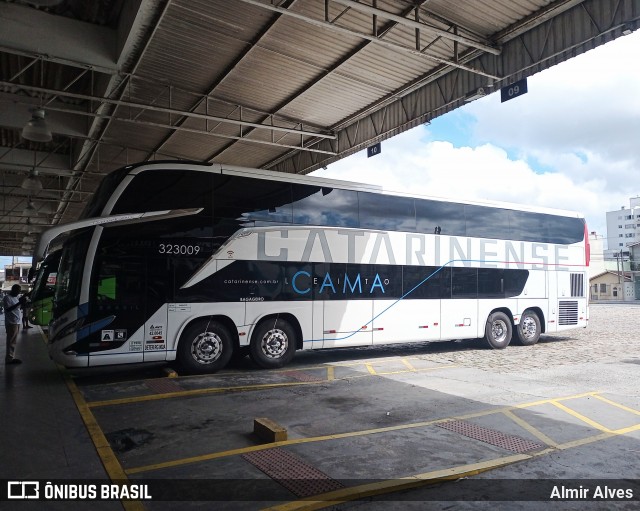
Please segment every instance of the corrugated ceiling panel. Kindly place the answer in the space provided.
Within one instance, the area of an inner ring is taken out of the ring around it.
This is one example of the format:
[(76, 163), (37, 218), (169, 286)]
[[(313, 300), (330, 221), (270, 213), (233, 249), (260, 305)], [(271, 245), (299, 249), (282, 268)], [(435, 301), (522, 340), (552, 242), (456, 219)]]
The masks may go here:
[[(338, 75), (330, 75), (330, 76), (306, 92), (286, 107), (282, 112), (288, 115), (298, 115), (313, 123), (331, 126), (335, 124), (352, 112), (357, 111), (373, 102), (381, 96), (380, 91), (364, 84), (357, 84)], [(322, 108), (317, 107), (322, 104)]]
[(315, 70), (306, 64), (292, 61), (283, 56), (272, 53), (260, 48), (256, 48), (235, 68), (233, 73), (216, 89), (216, 95), (230, 101), (254, 107), (262, 106), (262, 108), (271, 111), (275, 111), (277, 105), (283, 102), (297, 90), (304, 88), (317, 74)]
[(282, 154), (282, 150), (278, 148), (273, 148), (269, 146), (258, 145), (246, 142), (238, 142), (215, 158), (214, 161), (226, 163), (231, 162), (237, 165), (258, 168), (265, 162), (277, 157)]
[(288, 56), (293, 60), (306, 63), (319, 71), (328, 69), (345, 54), (351, 51), (361, 42), (361, 38), (341, 35), (333, 37), (328, 37), (331, 33), (326, 29), (320, 28), (295, 18), (283, 16), (259, 45), (282, 55)]
[(486, 36), (492, 35), (524, 18), (534, 12), (553, 2), (549, 0), (458, 0), (454, 2), (447, 0), (433, 0), (426, 5), (426, 9), (476, 33)]
[(154, 76), (161, 76), (169, 83), (179, 83), (186, 89), (201, 92), (208, 92), (210, 87), (241, 51), (246, 49), (257, 31), (272, 18), (273, 14), (265, 10), (243, 5), (243, 9), (238, 9), (234, 2), (216, 1), (183, 1), (170, 3), (169, 9), (147, 51), (139, 69), (139, 73)]

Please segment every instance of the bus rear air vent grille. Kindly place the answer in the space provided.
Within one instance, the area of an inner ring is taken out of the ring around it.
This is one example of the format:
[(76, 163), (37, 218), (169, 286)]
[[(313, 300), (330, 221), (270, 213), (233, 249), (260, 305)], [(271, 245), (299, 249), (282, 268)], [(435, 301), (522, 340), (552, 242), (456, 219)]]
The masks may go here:
[(559, 301), (559, 325), (578, 325), (578, 301)]
[(584, 274), (580, 273), (570, 273), (571, 295), (573, 297), (585, 297), (584, 288)]

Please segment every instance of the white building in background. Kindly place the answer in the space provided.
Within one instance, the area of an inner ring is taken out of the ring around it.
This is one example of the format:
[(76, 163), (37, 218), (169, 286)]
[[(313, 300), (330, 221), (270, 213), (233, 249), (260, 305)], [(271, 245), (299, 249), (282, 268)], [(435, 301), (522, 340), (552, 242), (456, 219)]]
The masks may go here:
[(605, 239), (602, 235), (598, 235), (595, 231), (589, 233), (590, 255), (590, 264), (588, 269), (589, 273), (589, 279), (609, 269), (605, 264), (604, 253)]
[(623, 261), (629, 261), (630, 251), (628, 246), (640, 241), (640, 196), (630, 198), (630, 207), (627, 209), (624, 205), (620, 210), (607, 212), (606, 214), (607, 228), (607, 250), (605, 250), (605, 260), (610, 261), (614, 264), (622, 258)]

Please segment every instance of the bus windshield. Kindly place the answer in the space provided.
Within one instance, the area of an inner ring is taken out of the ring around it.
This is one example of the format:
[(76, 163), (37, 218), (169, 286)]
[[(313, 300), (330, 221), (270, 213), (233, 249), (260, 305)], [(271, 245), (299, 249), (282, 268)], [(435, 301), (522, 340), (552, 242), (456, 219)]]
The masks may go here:
[(61, 251), (56, 251), (49, 255), (42, 263), (37, 273), (33, 289), (31, 293), (31, 298), (32, 302), (45, 298), (52, 297), (55, 292), (55, 287), (58, 268), (61, 256)]
[(65, 245), (61, 255), (60, 263), (57, 275), (55, 293), (55, 307), (56, 311), (64, 312), (79, 304), (82, 278), (87, 250), (93, 229), (83, 231), (70, 239)]

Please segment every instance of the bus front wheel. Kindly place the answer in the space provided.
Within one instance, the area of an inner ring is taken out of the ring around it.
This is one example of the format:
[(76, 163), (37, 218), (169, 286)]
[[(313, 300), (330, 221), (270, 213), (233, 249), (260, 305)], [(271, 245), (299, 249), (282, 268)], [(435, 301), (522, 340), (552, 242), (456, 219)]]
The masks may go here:
[(517, 340), (520, 345), (529, 346), (536, 344), (538, 342), (541, 332), (541, 324), (540, 320), (535, 312), (528, 310), (523, 313), (523, 314), (516, 330)]
[(485, 329), (485, 335), (484, 339), (488, 346), (493, 349), (505, 349), (509, 344), (512, 337), (512, 325), (508, 316), (501, 312), (494, 312), (488, 317)]
[(199, 321), (186, 328), (182, 335), (179, 343), (177, 356), (180, 367), (187, 373), (213, 373), (225, 367), (231, 358), (233, 347), (232, 337), (225, 326), (215, 321)]
[(260, 323), (253, 334), (250, 346), (250, 355), (253, 361), (262, 368), (279, 368), (290, 362), (295, 353), (296, 345), (296, 337), (294, 328), (285, 320), (278, 318), (279, 319), (268, 318)]

